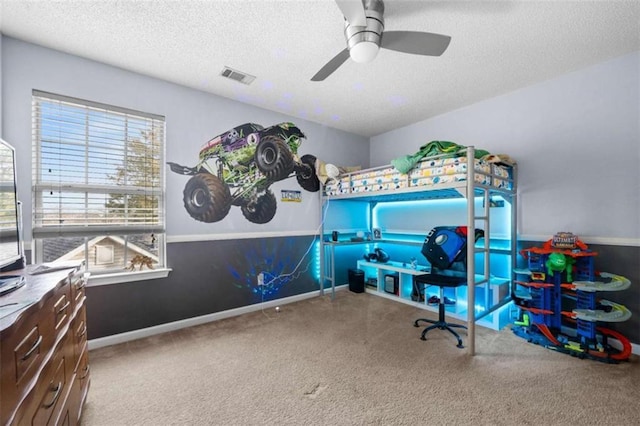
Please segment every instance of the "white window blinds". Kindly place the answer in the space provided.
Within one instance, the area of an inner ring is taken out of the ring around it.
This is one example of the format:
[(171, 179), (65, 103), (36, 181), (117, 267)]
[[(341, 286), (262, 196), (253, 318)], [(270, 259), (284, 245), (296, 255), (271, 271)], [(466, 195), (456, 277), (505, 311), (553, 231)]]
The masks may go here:
[(163, 233), (165, 228), (164, 207), (164, 117), (38, 91), (33, 91), (32, 103), (34, 157), (33, 172), (34, 211), (33, 238), (46, 238), (56, 236), (126, 235), (145, 233)]

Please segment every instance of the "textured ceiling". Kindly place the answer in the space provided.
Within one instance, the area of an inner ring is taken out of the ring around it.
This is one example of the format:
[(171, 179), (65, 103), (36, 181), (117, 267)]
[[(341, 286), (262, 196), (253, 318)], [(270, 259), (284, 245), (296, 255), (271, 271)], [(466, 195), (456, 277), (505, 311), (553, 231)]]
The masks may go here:
[[(450, 35), (453, 41), (441, 57), (426, 57), (381, 50), (373, 62), (366, 64), (347, 62), (323, 82), (311, 82), (310, 78), (329, 60), (345, 47), (342, 16), (334, 0), (281, 1), (277, 0), (248, 1), (236, 0), (201, 1), (183, 0), (78, 0), (38, 1), (0, 0), (0, 31), (5, 35), (173, 82), (225, 97), (365, 136), (372, 136), (640, 49), (640, 1), (419, 1), (385, 0), (385, 30), (426, 31)], [(257, 76), (249, 86), (218, 76), (224, 65)]]

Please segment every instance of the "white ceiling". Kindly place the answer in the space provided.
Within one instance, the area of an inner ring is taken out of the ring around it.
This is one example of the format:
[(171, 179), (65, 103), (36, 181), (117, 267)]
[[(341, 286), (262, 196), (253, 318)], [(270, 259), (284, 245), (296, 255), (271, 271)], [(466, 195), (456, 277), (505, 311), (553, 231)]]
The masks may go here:
[[(453, 40), (441, 57), (427, 57), (382, 50), (372, 63), (357, 64), (349, 60), (323, 82), (311, 82), (310, 78), (345, 46), (343, 18), (334, 0), (281, 1), (203, 0), (57, 0), (0, 0), (0, 31), (5, 35), (173, 82), (225, 97), (365, 136), (372, 136), (640, 49), (640, 1), (454, 1), (421, 1), (385, 0), (385, 29), (423, 31), (450, 35)], [(219, 76), (224, 65), (258, 77), (248, 86)]]

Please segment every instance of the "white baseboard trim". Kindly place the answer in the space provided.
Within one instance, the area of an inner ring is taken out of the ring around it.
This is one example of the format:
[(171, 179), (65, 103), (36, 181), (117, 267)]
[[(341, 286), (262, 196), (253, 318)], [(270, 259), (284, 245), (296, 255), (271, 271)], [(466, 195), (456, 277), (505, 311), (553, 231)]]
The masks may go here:
[[(639, 344), (631, 343), (632, 350), (632, 354), (640, 356), (640, 346)], [(614, 340), (613, 339), (610, 343), (611, 346), (619, 350), (622, 350), (622, 346), (618, 341)]]
[[(189, 327), (203, 324), (244, 314), (296, 302), (315, 297), (320, 296), (320, 290), (312, 292), (247, 306), (214, 313), (150, 327), (109, 336), (88, 340), (88, 350), (92, 350), (104, 347), (127, 342)], [(329, 289), (324, 292), (326, 296), (331, 294), (331, 290)], [(341, 290), (336, 287), (336, 291)]]

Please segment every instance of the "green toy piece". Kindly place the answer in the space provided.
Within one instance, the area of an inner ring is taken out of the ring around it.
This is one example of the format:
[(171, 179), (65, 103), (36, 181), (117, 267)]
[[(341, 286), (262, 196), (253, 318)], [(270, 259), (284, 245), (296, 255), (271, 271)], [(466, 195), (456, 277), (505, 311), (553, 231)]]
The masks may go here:
[(522, 314), (522, 321), (514, 321), (514, 323), (516, 326), (520, 326), (527, 327), (530, 325), (530, 321), (529, 314), (525, 312), (525, 313)]
[(560, 272), (566, 271), (567, 277), (567, 282), (572, 283), (572, 275), (573, 265), (577, 262), (574, 258), (566, 256), (562, 253), (555, 252), (550, 254), (545, 264), (547, 271), (548, 275), (553, 275), (554, 272)]
[(567, 263), (565, 254), (560, 253), (551, 253), (545, 263), (547, 270), (548, 275), (552, 275), (556, 272), (561, 272), (565, 270)]

